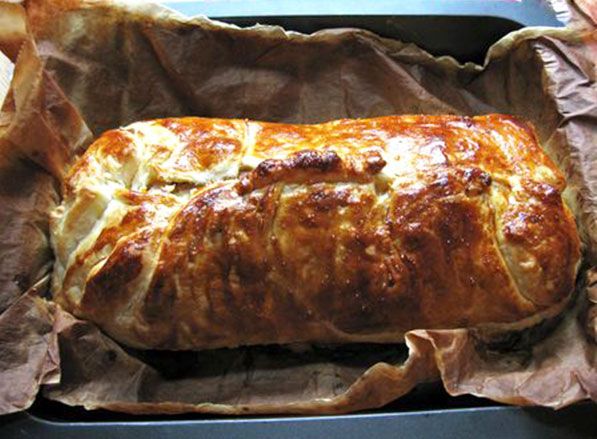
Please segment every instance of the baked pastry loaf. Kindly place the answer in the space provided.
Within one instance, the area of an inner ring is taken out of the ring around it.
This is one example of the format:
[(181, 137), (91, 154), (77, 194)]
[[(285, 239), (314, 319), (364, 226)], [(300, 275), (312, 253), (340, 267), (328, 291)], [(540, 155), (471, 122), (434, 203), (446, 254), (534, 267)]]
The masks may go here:
[(132, 347), (159, 349), (198, 349), (298, 342), (398, 342), (409, 329), (533, 324), (566, 302), (573, 290), (580, 253), (574, 219), (560, 197), (566, 180), (541, 149), (531, 126), (510, 116), (490, 115), (478, 117), (440, 116), (394, 116), (363, 120), (340, 120), (317, 125), (292, 125), (223, 119), (175, 118), (140, 122), (103, 134), (73, 166), (64, 183), (64, 201), (52, 217), (52, 241), (56, 256), (52, 290), (56, 301), (75, 315), (92, 321), (117, 340)]

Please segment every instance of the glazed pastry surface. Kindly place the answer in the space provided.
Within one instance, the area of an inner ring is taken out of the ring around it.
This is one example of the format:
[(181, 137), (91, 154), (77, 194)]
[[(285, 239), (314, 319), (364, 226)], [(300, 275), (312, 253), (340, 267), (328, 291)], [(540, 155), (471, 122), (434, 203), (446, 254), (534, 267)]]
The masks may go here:
[(223, 119), (174, 118), (140, 122), (102, 134), (72, 167), (64, 183), (64, 201), (52, 217), (52, 243), (56, 257), (52, 289), (55, 300), (75, 315), (92, 321), (119, 342), (136, 348), (196, 350), (244, 345), (304, 342), (400, 342), (406, 330), (508, 324), (537, 320), (549, 309), (567, 301), (573, 291), (580, 250), (574, 219), (560, 197), (565, 185), (564, 177), (539, 146), (532, 126), (509, 115), (472, 116), (391, 116), (372, 119), (341, 120), (315, 125), (294, 125)]

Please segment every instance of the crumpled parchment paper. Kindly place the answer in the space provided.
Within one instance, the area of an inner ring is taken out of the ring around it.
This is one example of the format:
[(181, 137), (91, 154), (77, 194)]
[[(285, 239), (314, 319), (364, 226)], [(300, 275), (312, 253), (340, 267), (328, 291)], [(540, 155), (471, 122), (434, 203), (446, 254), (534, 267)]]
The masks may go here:
[[(597, 400), (597, 272), (593, 269), (597, 261), (597, 92), (595, 88), (597, 41), (590, 2), (573, 5), (554, 0), (550, 3), (571, 22), (566, 29), (528, 28), (509, 34), (490, 49), (484, 66), (458, 64), (449, 57), (435, 58), (413, 45), (384, 39), (363, 30), (335, 29), (304, 35), (262, 25), (243, 30), (202, 18), (189, 19), (159, 6), (84, 0), (31, 0), (27, 2), (0, 2), (0, 48), (16, 65), (0, 119), (0, 414), (23, 410), (32, 403), (41, 385), (46, 397), (69, 404), (139, 413), (209, 412), (226, 414), (267, 413), (338, 413), (383, 406), (423, 382), (440, 379), (450, 395), (473, 394), (512, 404), (562, 407), (587, 398)], [(51, 302), (47, 288), (53, 258), (48, 241), (48, 212), (60, 201), (60, 180), (71, 161), (102, 131), (142, 119), (191, 115), (305, 123), (337, 119), (411, 113), (483, 114), (493, 112), (512, 113), (534, 122), (546, 151), (567, 174), (569, 186), (564, 196), (575, 213), (585, 251), (575, 300), (559, 320), (519, 333), (499, 335), (467, 330), (411, 330), (404, 345), (274, 346), (200, 352), (140, 352), (119, 345), (88, 322), (78, 320)]]

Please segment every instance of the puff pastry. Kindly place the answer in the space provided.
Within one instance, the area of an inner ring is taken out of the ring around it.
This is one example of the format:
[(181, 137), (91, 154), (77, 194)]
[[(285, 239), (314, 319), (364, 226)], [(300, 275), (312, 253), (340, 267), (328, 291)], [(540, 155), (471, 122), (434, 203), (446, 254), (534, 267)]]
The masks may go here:
[(315, 125), (296, 125), (187, 117), (140, 122), (102, 134), (71, 167), (64, 183), (63, 203), (52, 215), (51, 238), (56, 257), (52, 288), (55, 300), (75, 315), (93, 321), (116, 340), (136, 348), (194, 350), (245, 345), (302, 342), (400, 342), (408, 329), (531, 324), (568, 301), (573, 289), (581, 251), (573, 217), (560, 198), (566, 183), (561, 173), (542, 150), (531, 126), (511, 116), (395, 116), (357, 120), (341, 120)]

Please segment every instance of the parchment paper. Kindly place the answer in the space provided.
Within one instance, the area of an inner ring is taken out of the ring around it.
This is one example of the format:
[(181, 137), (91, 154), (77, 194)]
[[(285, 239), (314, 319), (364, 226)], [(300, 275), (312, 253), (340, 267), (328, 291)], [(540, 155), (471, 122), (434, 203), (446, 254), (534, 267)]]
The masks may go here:
[[(458, 64), (449, 57), (434, 58), (414, 45), (381, 38), (361, 29), (326, 30), (308, 36), (265, 25), (243, 30), (201, 18), (187, 19), (159, 6), (122, 4), (85, 0), (32, 1), (0, 4), (0, 28), (0, 49), (17, 64), (0, 119), (0, 414), (28, 408), (42, 384), (45, 396), (68, 404), (138, 413), (210, 412), (215, 413), (336, 413), (379, 407), (408, 392), (419, 383), (440, 379), (450, 395), (472, 394), (514, 404), (562, 407), (583, 399), (597, 400), (597, 272), (592, 269), (597, 263), (597, 149), (596, 34), (590, 13), (562, 2), (551, 2), (572, 21), (567, 29), (529, 28), (510, 34), (491, 48), (484, 66)], [(534, 122), (546, 151), (566, 173), (570, 185), (564, 196), (575, 213), (584, 246), (584, 257), (575, 300), (560, 320), (518, 334), (498, 335), (469, 330), (418, 330), (408, 333), (405, 345), (374, 345), (259, 347), (203, 352), (138, 352), (118, 345), (91, 324), (74, 318), (47, 299), (47, 276), (51, 274), (52, 253), (47, 241), (47, 212), (60, 201), (60, 179), (71, 162), (102, 131), (139, 120), (167, 116), (192, 115), (306, 123), (346, 117), (370, 117), (390, 114), (425, 113), (483, 114), (492, 112), (513, 113)]]

